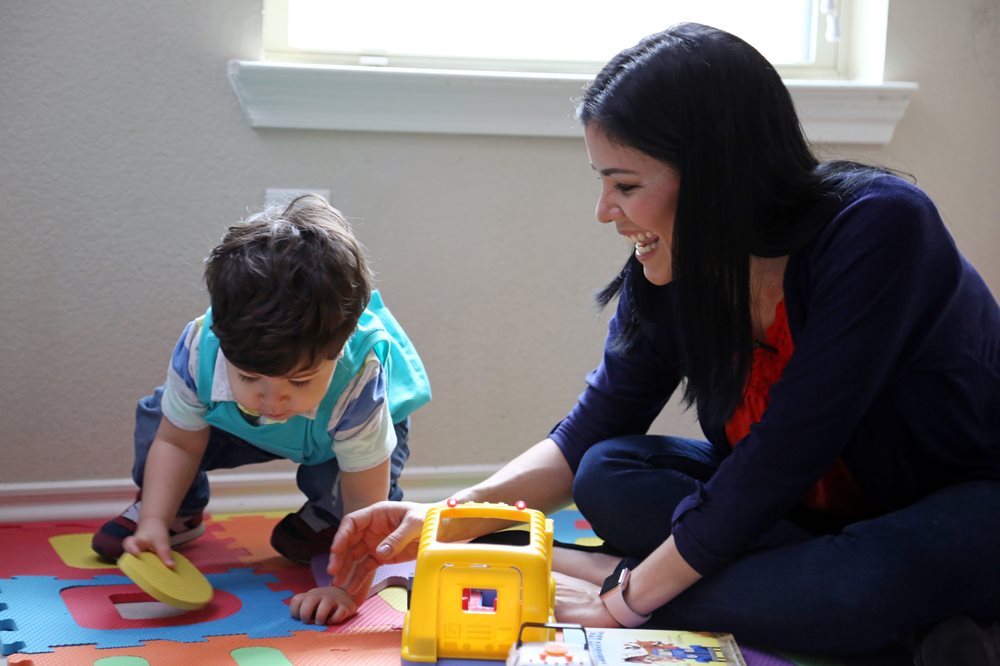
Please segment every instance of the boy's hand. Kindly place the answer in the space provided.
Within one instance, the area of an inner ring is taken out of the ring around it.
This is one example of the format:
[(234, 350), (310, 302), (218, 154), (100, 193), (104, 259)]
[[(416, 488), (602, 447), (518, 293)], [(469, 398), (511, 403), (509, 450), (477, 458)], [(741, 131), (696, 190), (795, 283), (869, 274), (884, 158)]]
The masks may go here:
[(290, 609), (292, 617), (298, 619), (307, 624), (338, 624), (343, 622), (356, 614), (359, 606), (344, 589), (328, 586), (315, 588), (305, 593), (300, 593), (293, 596), (290, 602)]
[(134, 534), (123, 541), (123, 548), (127, 552), (137, 556), (142, 552), (147, 551), (157, 554), (166, 566), (172, 569), (176, 565), (171, 555), (172, 551), (169, 536), (169, 528), (164, 522), (153, 519), (141, 520)]

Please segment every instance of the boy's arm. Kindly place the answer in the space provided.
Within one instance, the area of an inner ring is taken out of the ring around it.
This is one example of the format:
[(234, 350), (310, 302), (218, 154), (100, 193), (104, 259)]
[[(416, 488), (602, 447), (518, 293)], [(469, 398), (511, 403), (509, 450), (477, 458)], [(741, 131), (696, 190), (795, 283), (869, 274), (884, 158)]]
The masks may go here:
[[(340, 481), (345, 515), (369, 506), (377, 502), (386, 500), (389, 492), (390, 480), (391, 460), (388, 459), (370, 469), (354, 472), (342, 472)], [(349, 587), (356, 591), (352, 596), (359, 606), (367, 598), (374, 572), (373, 570), (362, 580), (352, 583)]]
[(348, 514), (388, 498), (390, 482), (390, 458), (370, 469), (354, 472), (341, 471), (340, 485), (344, 506), (344, 515)]
[[(321, 624), (339, 624), (356, 614), (358, 608), (367, 598), (375, 571), (371, 571), (358, 581), (351, 581), (351, 588), (356, 590), (352, 595), (342, 588), (331, 585), (312, 589), (308, 592), (294, 595), (290, 601), (291, 615), (306, 623)], [(389, 459), (369, 469), (355, 472), (340, 471), (340, 488), (346, 514), (386, 499), (389, 491), (391, 463)]]
[(124, 541), (123, 546), (126, 551), (136, 555), (142, 551), (153, 551), (169, 566), (173, 566), (169, 536), (169, 527), (174, 520), (183, 497), (194, 479), (208, 443), (210, 428), (193, 431), (184, 430), (174, 425), (165, 416), (161, 421), (156, 437), (150, 449), (145, 467), (139, 522), (135, 534)]
[[(329, 430), (340, 466), (339, 491), (345, 515), (387, 499), (390, 486), (391, 454), (396, 443), (392, 420), (386, 399), (386, 371), (375, 353), (371, 351), (366, 358), (365, 367), (339, 397), (333, 410)], [(292, 596), (290, 603), (291, 615), (306, 623), (333, 624), (342, 622), (355, 614), (359, 605), (366, 600), (375, 571), (373, 567), (363, 567), (342, 586), (330, 585)], [(374, 459), (381, 461), (369, 467)]]

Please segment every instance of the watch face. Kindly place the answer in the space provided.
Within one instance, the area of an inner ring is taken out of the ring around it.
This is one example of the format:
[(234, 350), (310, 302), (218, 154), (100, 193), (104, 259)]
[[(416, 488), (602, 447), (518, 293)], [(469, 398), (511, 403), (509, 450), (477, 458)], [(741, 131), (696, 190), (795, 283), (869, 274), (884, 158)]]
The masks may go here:
[(626, 587), (630, 577), (630, 570), (627, 568), (623, 568), (619, 574), (618, 583), (622, 588), (623, 592)]
[(618, 586), (624, 585), (626, 580), (630, 577), (630, 570), (639, 564), (638, 560), (631, 558), (624, 558), (618, 564), (613, 571), (605, 580), (601, 588), (601, 595)]

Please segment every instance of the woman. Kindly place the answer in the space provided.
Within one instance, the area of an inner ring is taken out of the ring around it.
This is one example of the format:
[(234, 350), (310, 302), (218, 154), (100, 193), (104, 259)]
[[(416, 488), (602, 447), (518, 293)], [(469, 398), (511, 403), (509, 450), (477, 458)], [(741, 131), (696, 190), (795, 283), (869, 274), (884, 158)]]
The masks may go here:
[[(968, 644), (960, 663), (973, 664), (991, 637), (982, 626), (1000, 619), (1000, 326), (1000, 308), (981, 278), (960, 255), (930, 200), (919, 189), (882, 170), (848, 162), (819, 163), (807, 146), (787, 90), (771, 65), (743, 40), (704, 25), (682, 24), (646, 38), (605, 65), (577, 107), (592, 165), (603, 184), (596, 215), (635, 245), (631, 258), (599, 300), (618, 299), (602, 358), (574, 409), (547, 437), (487, 480), (455, 496), (461, 501), (527, 501), (528, 505), (551, 512), (572, 498), (605, 543), (604, 552), (559, 551), (553, 566), (564, 573), (557, 597), (557, 619), (593, 626), (641, 626), (733, 632), (740, 641), (807, 652), (847, 655), (921, 638), (926, 663), (956, 635)], [(425, 506), (382, 504), (346, 518), (333, 543), (332, 573), (344, 584), (352, 563), (373, 552), (381, 563), (413, 558)], [(685, 401), (695, 407), (708, 443), (645, 434), (656, 416), (682, 382)]]

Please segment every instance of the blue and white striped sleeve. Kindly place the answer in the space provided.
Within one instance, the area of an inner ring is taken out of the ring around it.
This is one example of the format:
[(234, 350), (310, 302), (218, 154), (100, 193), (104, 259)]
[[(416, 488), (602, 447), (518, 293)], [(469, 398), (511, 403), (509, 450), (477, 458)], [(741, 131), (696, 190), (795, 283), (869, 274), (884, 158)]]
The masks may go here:
[(163, 414), (171, 423), (183, 430), (194, 431), (203, 429), (210, 425), (203, 419), (208, 407), (198, 399), (197, 387), (198, 351), (204, 317), (200, 317), (187, 325), (174, 348), (164, 388), (161, 406)]
[(332, 412), (328, 430), (333, 440), (334, 451), (341, 471), (356, 472), (372, 468), (388, 459), (396, 445), (396, 437), (388, 405), (385, 369), (374, 352), (369, 352), (362, 368), (349, 383), (337, 400)]

